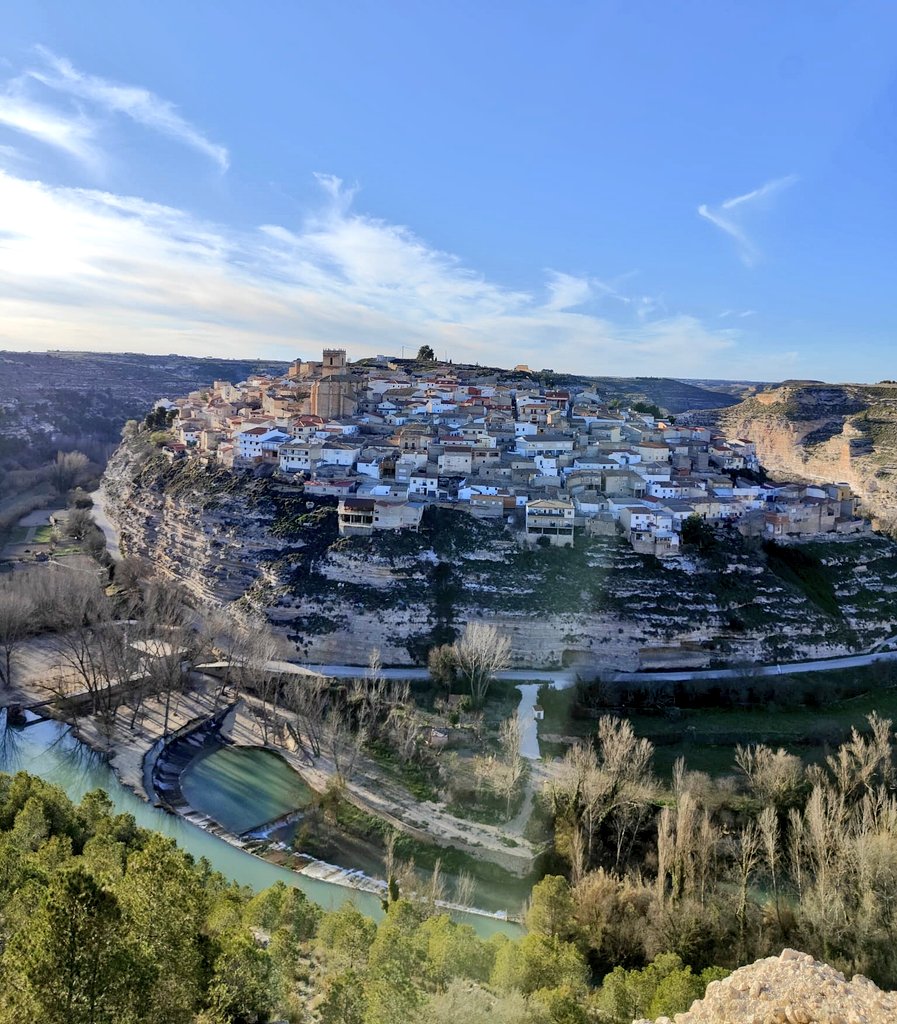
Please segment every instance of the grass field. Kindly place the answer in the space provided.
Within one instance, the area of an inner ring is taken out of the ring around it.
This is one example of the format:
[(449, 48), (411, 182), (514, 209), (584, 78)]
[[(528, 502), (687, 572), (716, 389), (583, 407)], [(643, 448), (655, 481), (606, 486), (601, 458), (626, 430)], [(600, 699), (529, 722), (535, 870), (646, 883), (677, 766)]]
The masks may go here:
[[(635, 712), (629, 716), (637, 734), (650, 739), (656, 745), (655, 766), (659, 774), (668, 776), (676, 759), (683, 755), (689, 767), (715, 776), (733, 773), (733, 754), (736, 744), (761, 742), (784, 747), (810, 763), (818, 761), (849, 736), (851, 727), (864, 728), (868, 715), (874, 711), (897, 722), (897, 680), (890, 684), (878, 673), (858, 669), (851, 672), (854, 683), (868, 683), (868, 688), (854, 697), (824, 703), (819, 707), (755, 707), (711, 708), (674, 711), (670, 714), (650, 714)], [(553, 691), (544, 686), (540, 693), (540, 702), (545, 710), (545, 719), (540, 725), (540, 734), (580, 737), (595, 734), (595, 719), (574, 717), (575, 690)], [(821, 688), (832, 682), (843, 683), (845, 672), (818, 673)], [(546, 744), (545, 753), (557, 756), (564, 750), (560, 744)]]

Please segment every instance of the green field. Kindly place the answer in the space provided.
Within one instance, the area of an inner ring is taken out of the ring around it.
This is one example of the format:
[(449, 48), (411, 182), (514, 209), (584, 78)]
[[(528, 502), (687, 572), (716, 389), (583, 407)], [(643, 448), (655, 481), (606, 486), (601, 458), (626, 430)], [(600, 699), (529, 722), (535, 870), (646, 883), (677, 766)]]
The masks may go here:
[[(689, 767), (716, 776), (734, 772), (733, 753), (737, 743), (759, 743), (784, 747), (809, 763), (818, 761), (849, 736), (851, 727), (864, 728), (868, 715), (874, 711), (897, 722), (897, 681), (883, 680), (879, 669), (818, 673), (820, 690), (830, 685), (843, 685), (847, 678), (859, 689), (865, 684), (869, 687), (851, 698), (825, 702), (819, 707), (744, 706), (731, 708), (675, 709), (666, 714), (635, 711), (629, 716), (637, 734), (650, 739), (655, 745), (655, 767), (659, 774), (668, 776), (676, 759), (683, 755)], [(584, 737), (595, 733), (596, 719), (576, 717), (574, 709), (575, 690), (554, 691), (544, 686), (540, 692), (540, 702), (545, 710), (545, 719), (540, 725), (540, 736)], [(562, 753), (563, 745), (550, 743), (545, 752), (556, 755)], [(626, 711), (609, 709), (608, 713), (625, 715)]]

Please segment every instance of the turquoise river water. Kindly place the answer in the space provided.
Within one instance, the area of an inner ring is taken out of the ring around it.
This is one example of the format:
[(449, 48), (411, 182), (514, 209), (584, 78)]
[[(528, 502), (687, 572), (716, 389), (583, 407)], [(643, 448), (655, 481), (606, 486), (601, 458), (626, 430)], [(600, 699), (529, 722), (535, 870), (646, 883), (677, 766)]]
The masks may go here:
[[(108, 793), (117, 811), (132, 814), (140, 826), (158, 831), (175, 839), (179, 846), (196, 858), (204, 857), (226, 877), (258, 891), (279, 881), (297, 887), (320, 906), (330, 910), (351, 899), (365, 915), (382, 916), (378, 896), (301, 875), (267, 862), (237, 848), (177, 816), (150, 805), (121, 785), (103, 758), (72, 736), (68, 727), (54, 721), (39, 722), (22, 729), (5, 727), (5, 713), (0, 709), (0, 772), (26, 771), (60, 787), (76, 803), (90, 790), (101, 788)], [(212, 779), (213, 789), (193, 806), (215, 804), (226, 826), (248, 821), (247, 829), (302, 804), (304, 784), (284, 774), (285, 763), (263, 751), (246, 751), (236, 757), (225, 756), (223, 765), (205, 757), (188, 776), (186, 784), (202, 788), (204, 773)], [(456, 914), (456, 918), (469, 922), (483, 938), (498, 931), (513, 936), (521, 934), (519, 925), (476, 914)], [(253, 768), (260, 768), (272, 785), (260, 803), (257, 780), (253, 786)], [(232, 778), (237, 788), (230, 792), (226, 779)]]

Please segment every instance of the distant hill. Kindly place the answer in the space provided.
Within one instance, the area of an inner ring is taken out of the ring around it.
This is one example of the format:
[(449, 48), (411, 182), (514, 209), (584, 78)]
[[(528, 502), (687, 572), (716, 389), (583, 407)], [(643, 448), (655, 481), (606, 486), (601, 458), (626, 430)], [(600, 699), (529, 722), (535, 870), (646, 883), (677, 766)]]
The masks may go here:
[(142, 417), (158, 397), (181, 395), (219, 379), (240, 380), (254, 372), (284, 373), (287, 363), (256, 359), (236, 360), (169, 355), (159, 356), (124, 353), (59, 352), (39, 353), (0, 352), (0, 465), (32, 467), (53, 456), (57, 450), (83, 449), (101, 464), (119, 441), (122, 425), (130, 418)]

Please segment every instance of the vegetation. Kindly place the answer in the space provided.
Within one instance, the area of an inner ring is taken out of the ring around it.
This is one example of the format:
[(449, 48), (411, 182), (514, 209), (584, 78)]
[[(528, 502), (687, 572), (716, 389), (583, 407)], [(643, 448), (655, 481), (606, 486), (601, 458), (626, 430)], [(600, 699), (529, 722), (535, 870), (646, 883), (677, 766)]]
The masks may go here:
[(571, 877), (571, 913), (559, 908), (555, 919), (566, 922), (566, 935), (585, 949), (589, 966), (596, 975), (617, 967), (642, 967), (662, 952), (672, 952), (693, 969), (750, 961), (786, 945), (797, 946), (849, 973), (862, 972), (890, 989), (897, 983), (897, 953), (890, 938), (894, 924), (891, 891), (897, 844), (892, 822), (897, 810), (897, 751), (891, 721), (872, 714), (863, 733), (854, 728), (848, 740), (818, 764), (807, 766), (788, 752), (758, 744), (739, 745), (732, 754), (733, 775), (715, 780), (677, 761), (669, 786), (658, 783), (652, 772), (653, 745), (635, 736), (629, 721), (603, 718), (594, 739), (569, 749), (560, 772), (548, 782), (545, 795), (555, 824), (554, 855)]
[(832, 583), (827, 576), (819, 559), (804, 549), (796, 546), (781, 545), (773, 541), (767, 541), (762, 545), (769, 567), (777, 576), (799, 588), (814, 605), (833, 617), (840, 617), (842, 613)]
[(95, 790), (74, 806), (58, 788), (23, 773), (0, 780), (0, 1022), (18, 1024), (38, 1020), (64, 1024), (238, 1024), (281, 1019), (339, 1024), (422, 1024), (427, 1020), (543, 1024), (595, 1021), (628, 1023), (629, 1006), (648, 1004), (667, 1014), (682, 1009), (708, 976), (695, 977), (677, 958), (662, 957), (647, 971), (616, 972), (599, 988), (580, 947), (570, 936), (571, 889), (562, 878), (547, 878), (535, 891), (525, 939), (479, 939), (470, 925), (456, 924), (429, 900), (407, 901), (394, 885), (385, 900), (385, 915), (378, 925), (350, 904), (324, 914), (298, 891), (279, 884), (257, 895), (232, 884), (179, 850), (172, 841), (137, 827), (129, 815), (116, 815), (105, 793)]

